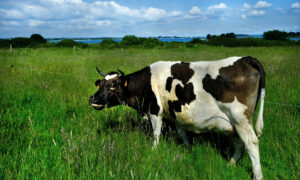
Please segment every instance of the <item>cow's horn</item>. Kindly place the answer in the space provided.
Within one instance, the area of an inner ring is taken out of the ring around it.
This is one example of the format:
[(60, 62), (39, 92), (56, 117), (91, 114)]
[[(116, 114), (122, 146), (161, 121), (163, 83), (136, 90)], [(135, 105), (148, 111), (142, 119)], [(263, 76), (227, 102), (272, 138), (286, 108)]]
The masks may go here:
[(96, 65), (96, 68), (99, 74), (103, 76), (104, 78), (106, 75), (106, 74), (100, 71)]
[(125, 73), (119, 69), (118, 70), (121, 74), (121, 76), (125, 76)]

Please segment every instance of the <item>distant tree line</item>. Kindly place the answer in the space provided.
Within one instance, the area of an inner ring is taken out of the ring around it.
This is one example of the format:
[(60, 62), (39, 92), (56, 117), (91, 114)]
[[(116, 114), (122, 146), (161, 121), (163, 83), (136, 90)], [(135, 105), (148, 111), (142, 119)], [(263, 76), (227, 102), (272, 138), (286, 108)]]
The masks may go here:
[(263, 38), (255, 38), (251, 37), (245, 38), (236, 38), (236, 34), (232, 32), (219, 35), (214, 35), (208, 34), (205, 41), (198, 38), (194, 38), (189, 42), (163, 42), (156, 38), (140, 38), (133, 35), (127, 35), (122, 38), (121, 42), (117, 42), (112, 39), (106, 38), (101, 43), (97, 44), (89, 44), (78, 42), (74, 40), (70, 39), (64, 39), (56, 43), (54, 42), (49, 42), (39, 34), (32, 34), (29, 38), (25, 38), (21, 37), (9, 39), (0, 39), (0, 48), (9, 48), (11, 44), (13, 48), (17, 48), (28, 47), (32, 48), (39, 47), (72, 47), (83, 48), (94, 47), (106, 49), (120, 48), (133, 47), (150, 49), (153, 48), (181, 48), (185, 47), (190, 48), (198, 47), (198, 45), (224, 46), (233, 47), (239, 47), (262, 46), (283, 46), (300, 45), (300, 41), (292, 41), (287, 38), (291, 36), (295, 37), (298, 36), (300, 32), (286, 32), (277, 30), (268, 31), (263, 33)]
[(289, 37), (300, 37), (300, 32), (289, 32), (287, 33)]
[(235, 33), (231, 32), (232, 33), (221, 34), (220, 36), (214, 35), (210, 35), (209, 33), (206, 37), (208, 40), (216, 37), (221, 37), (232, 38), (236, 38), (236, 37)]
[(47, 43), (47, 41), (42, 35), (38, 34), (33, 34), (28, 38), (22, 37), (18, 37), (10, 39), (0, 39), (0, 48), (7, 48), (11, 46), (14, 48), (21, 48), (28, 47), (32, 48), (43, 47), (50, 47), (54, 46), (61, 47), (73, 47), (74, 45), (79, 47), (84, 48), (88, 47), (89, 46), (85, 43), (83, 43), (77, 42), (71, 39), (66, 39), (62, 40), (58, 43)]

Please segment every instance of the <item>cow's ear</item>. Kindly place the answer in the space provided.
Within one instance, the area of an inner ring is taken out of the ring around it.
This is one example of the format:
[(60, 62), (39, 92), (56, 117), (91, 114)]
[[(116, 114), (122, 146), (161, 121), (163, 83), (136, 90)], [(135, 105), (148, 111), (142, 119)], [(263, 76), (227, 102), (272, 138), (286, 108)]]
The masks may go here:
[(100, 86), (100, 84), (101, 80), (99, 78), (97, 81), (96, 79), (95, 85), (96, 87)]

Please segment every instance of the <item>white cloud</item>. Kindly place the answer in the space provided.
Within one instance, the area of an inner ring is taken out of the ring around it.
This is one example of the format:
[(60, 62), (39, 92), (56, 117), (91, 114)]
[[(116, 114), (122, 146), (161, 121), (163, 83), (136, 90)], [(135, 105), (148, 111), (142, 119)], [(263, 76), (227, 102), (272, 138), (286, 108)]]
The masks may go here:
[(249, 4), (245, 3), (243, 4), (243, 8), (248, 9), (252, 8), (251, 7)]
[(225, 3), (219, 3), (221, 4), (213, 5), (208, 7), (208, 11), (212, 11), (220, 9), (226, 9), (227, 7)]
[(88, 4), (88, 6), (86, 10), (89, 11), (89, 9), (96, 15), (108, 17), (107, 16), (115, 17), (116, 15), (119, 16), (135, 16), (140, 15), (138, 10), (131, 9), (125, 6), (120, 5), (113, 1), (108, 2), (104, 1), (105, 2), (98, 1), (92, 4)]
[(228, 8), (225, 3), (219, 3), (221, 4), (211, 5), (213, 6), (208, 6), (207, 11), (206, 10), (205, 15), (209, 18), (217, 19), (215, 18), (217, 18), (221, 20), (226, 20), (229, 15), (230, 15), (229, 11), (226, 11)]
[(46, 2), (61, 4), (68, 3), (82, 3), (82, 0), (42, 0)]
[(18, 19), (23, 17), (23, 14), (18, 10), (14, 9), (8, 10), (4, 9), (0, 9), (0, 18), (1, 16), (9, 19)]
[(248, 18), (247, 17), (247, 15), (243, 14), (240, 16), (244, 19)]
[(200, 9), (201, 8), (196, 7), (198, 6), (193, 6), (189, 12), (189, 14), (193, 15), (202, 14), (203, 14)]
[(271, 6), (273, 4), (266, 2), (268, 1), (259, 1), (255, 4), (254, 8), (266, 8)]
[(1, 24), (7, 26), (15, 26), (19, 25), (19, 23), (15, 21), (1, 21)]
[(96, 21), (95, 20), (95, 25), (98, 26), (106, 26), (111, 25), (111, 21), (105, 20), (102, 21), (100, 20)]
[(252, 10), (248, 12), (248, 15), (251, 16), (264, 16), (266, 14), (265, 11), (261, 10)]
[(223, 12), (227, 9), (227, 7), (225, 3), (219, 3), (221, 4), (211, 5), (213, 6), (208, 6), (206, 14), (210, 16), (211, 17), (218, 17), (222, 20), (225, 20), (226, 18), (226, 13)]
[(143, 10), (143, 12), (142, 13), (145, 18), (145, 19), (153, 21), (156, 20), (166, 17), (166, 13), (167, 14), (165, 10), (164, 9), (160, 9), (151, 7), (150, 8)]
[(26, 5), (22, 8), (23, 10), (27, 16), (34, 17), (40, 19), (47, 19), (52, 17), (52, 15), (51, 11), (46, 8), (36, 5)]
[(172, 16), (182, 16), (183, 14), (183, 12), (179, 11), (175, 11), (177, 10), (173, 11), (169, 14)]
[(30, 27), (34, 27), (39, 26), (46, 24), (46, 22), (45, 21), (37, 20), (28, 20), (28, 24)]
[(292, 4), (291, 7), (291, 8), (295, 10), (292, 11), (295, 13), (300, 13), (300, 3), (298, 2), (296, 2)]
[(297, 9), (295, 8), (300, 8), (300, 3), (298, 2), (296, 2), (292, 4), (291, 7), (292, 8)]

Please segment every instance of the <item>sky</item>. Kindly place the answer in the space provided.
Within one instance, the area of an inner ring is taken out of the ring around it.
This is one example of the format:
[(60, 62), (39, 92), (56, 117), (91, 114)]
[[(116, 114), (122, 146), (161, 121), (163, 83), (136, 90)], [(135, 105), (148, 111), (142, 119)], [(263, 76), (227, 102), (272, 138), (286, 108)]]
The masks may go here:
[(126, 35), (135, 35), (140, 37), (159, 36), (187, 36), (192, 37), (233, 32), (237, 34), (261, 34), (266, 31), (275, 29), (295, 32), (300, 31), (300, 0), (269, 0), (265, 1), (249, 0), (151, 0), (116, 0), (112, 1), (100, 0), (0, 0), (0, 38), (23, 37), (30, 37), (31, 34), (38, 33), (47, 38), (60, 37), (122, 37)]

